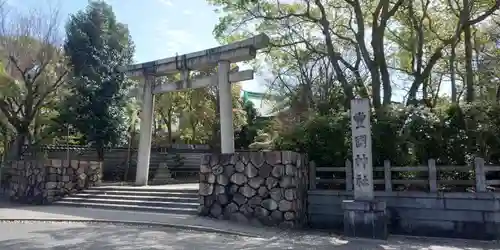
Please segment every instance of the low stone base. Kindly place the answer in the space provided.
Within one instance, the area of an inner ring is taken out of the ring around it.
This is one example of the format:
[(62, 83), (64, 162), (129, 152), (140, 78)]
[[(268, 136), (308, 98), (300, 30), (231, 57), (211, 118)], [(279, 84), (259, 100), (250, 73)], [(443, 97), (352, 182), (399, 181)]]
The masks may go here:
[(348, 200), (343, 200), (342, 205), (344, 213), (344, 235), (350, 237), (356, 237), (378, 239), (386, 240), (388, 237), (388, 219), (386, 211), (386, 203), (382, 201), (370, 201)]
[(231, 220), (246, 224), (277, 226), (284, 228), (301, 228), (307, 225), (307, 192), (308, 168), (306, 156), (290, 151), (274, 151), (272, 152), (237, 152), (233, 154), (208, 154), (204, 156), (200, 168), (200, 206), (198, 211), (201, 216), (209, 216), (214, 218)]
[(21, 203), (34, 204), (49, 204), (61, 198), (66, 195), (74, 193), (80, 190), (100, 184), (102, 179), (102, 163), (93, 161), (80, 161), (76, 160), (68, 161), (62, 161), (57, 160), (38, 160), (14, 161), (6, 166), (5, 171), (12, 177), (8, 183), (8, 193), (11, 200)]

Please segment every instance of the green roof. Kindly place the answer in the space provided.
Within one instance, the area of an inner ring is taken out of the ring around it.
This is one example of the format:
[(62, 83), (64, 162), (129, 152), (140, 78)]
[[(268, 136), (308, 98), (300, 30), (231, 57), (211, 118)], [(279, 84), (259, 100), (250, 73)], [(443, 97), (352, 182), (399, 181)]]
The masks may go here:
[(242, 93), (243, 91), (242, 99), (243, 97), (243, 102), (248, 102), (248, 101), (253, 103), (255, 108), (262, 117), (265, 117), (272, 116), (273, 110), (276, 105), (276, 101), (267, 94), (263, 93), (252, 92), (243, 90)]

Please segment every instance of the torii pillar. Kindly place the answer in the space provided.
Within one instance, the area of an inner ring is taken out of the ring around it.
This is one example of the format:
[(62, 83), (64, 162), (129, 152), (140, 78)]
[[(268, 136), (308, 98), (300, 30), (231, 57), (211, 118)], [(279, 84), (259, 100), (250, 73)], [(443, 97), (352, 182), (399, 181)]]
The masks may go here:
[(220, 114), (221, 148), (221, 154), (230, 154), (235, 152), (234, 139), (233, 116), (233, 112), (232, 97), (231, 88), (229, 80), (230, 61), (219, 61), (218, 64), (218, 83), (219, 105)]
[[(143, 89), (142, 108), (140, 118), (140, 133), (139, 140), (138, 157), (136, 169), (136, 180), (135, 184), (140, 186), (147, 185), (148, 181), (150, 156), (151, 152), (152, 130), (153, 125), (154, 103), (154, 96), (152, 90), (155, 83), (155, 75), (148, 73), (146, 69), (144, 72), (143, 84), (144, 83)], [(145, 166), (141, 167), (138, 166)]]

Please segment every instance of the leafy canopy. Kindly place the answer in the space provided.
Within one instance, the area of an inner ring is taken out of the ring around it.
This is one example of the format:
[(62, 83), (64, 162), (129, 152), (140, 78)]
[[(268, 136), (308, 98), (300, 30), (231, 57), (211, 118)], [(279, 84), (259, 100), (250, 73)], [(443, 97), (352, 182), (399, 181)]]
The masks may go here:
[(123, 142), (124, 136), (127, 129), (127, 111), (126, 107), (127, 97), (132, 82), (126, 78), (124, 74), (118, 71), (118, 67), (132, 63), (134, 47), (127, 27), (117, 21), (112, 9), (108, 4), (98, 1), (92, 1), (84, 11), (80, 11), (71, 17), (66, 26), (67, 40), (64, 47), (66, 53), (70, 58), (70, 62), (73, 69), (73, 77), (71, 81), (72, 94), (64, 104), (64, 110), (60, 117), (61, 122), (71, 125), (84, 135), (83, 140), (99, 149)]

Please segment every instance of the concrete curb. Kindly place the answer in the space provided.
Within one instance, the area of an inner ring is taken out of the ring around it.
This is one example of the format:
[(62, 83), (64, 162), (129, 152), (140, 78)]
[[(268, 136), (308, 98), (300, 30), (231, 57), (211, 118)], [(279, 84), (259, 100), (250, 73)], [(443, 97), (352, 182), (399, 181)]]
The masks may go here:
[(246, 233), (239, 232), (226, 230), (203, 226), (168, 223), (149, 222), (141, 221), (113, 220), (99, 219), (41, 219), (35, 218), (31, 219), (21, 218), (11, 218), (9, 219), (0, 219), (0, 223), (5, 222), (49, 222), (62, 223), (66, 222), (87, 223), (119, 224), (127, 225), (142, 226), (149, 226), (160, 227), (173, 228), (185, 230), (190, 230), (202, 232), (226, 234), (230, 235), (248, 237), (258, 238), (260, 236)]
[(387, 240), (367, 238), (355, 237), (348, 237), (340, 235), (333, 236), (341, 240), (363, 242), (370, 243), (374, 243), (385, 244), (390, 243), (395, 240), (399, 241), (416, 242), (433, 242), (438, 244), (440, 243), (455, 242), (465, 243), (470, 242), (488, 244), (500, 242), (500, 241), (496, 240), (480, 240), (460, 238), (433, 237), (431, 236), (419, 236), (396, 234), (390, 234)]
[(404, 239), (416, 241), (425, 241), (429, 240), (442, 241), (457, 241), (468, 242), (487, 243), (500, 243), (500, 240), (479, 240), (475, 239), (457, 238), (440, 237), (424, 236), (402, 235), (404, 234), (393, 234), (389, 236), (389, 237), (393, 239)]

